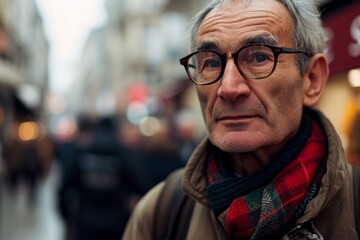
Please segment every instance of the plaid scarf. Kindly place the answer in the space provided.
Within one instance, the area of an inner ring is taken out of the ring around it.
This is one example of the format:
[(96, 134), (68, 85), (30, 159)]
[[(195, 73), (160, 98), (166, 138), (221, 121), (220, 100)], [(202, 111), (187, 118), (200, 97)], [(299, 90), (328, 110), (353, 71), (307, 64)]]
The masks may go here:
[(221, 159), (221, 153), (215, 152), (209, 155), (207, 170), (208, 186), (207, 191), (211, 207), (218, 217), (230, 239), (276, 239), (280, 238), (295, 225), (296, 220), (301, 217), (308, 202), (317, 195), (322, 177), (326, 170), (326, 159), (325, 155), (326, 143), (325, 135), (318, 123), (308, 116), (303, 118), (299, 133), (293, 138), (265, 169), (259, 173), (249, 176), (239, 178), (225, 174)]

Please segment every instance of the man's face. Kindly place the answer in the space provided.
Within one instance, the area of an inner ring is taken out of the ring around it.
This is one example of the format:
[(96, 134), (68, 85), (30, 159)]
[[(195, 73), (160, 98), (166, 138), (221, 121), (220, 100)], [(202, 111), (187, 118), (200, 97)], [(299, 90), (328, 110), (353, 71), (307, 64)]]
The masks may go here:
[[(220, 81), (210, 85), (196, 87), (205, 121), (211, 142), (224, 151), (236, 153), (254, 152), (265, 155), (278, 151), (284, 143), (295, 134), (299, 127), (303, 105), (303, 80), (296, 65), (295, 54), (280, 54), (275, 71), (268, 78), (256, 80), (244, 78), (238, 71), (232, 58), (228, 57), (224, 74)], [(203, 46), (222, 53), (232, 53), (249, 43), (268, 43), (269, 39), (272, 45), (294, 48), (293, 33), (293, 23), (290, 15), (285, 7), (275, 0), (255, 0), (250, 3), (246, 1), (236, 1), (226, 0), (222, 5), (210, 12), (201, 25), (196, 38), (195, 47), (199, 48)]]

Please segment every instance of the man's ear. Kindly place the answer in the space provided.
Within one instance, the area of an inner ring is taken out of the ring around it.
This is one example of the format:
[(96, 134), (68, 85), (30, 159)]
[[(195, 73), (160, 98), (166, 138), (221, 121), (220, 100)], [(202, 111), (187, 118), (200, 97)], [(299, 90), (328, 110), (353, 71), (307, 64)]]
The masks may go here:
[(319, 100), (323, 92), (327, 80), (329, 75), (329, 68), (327, 60), (323, 54), (316, 54), (309, 60), (308, 64), (307, 69), (304, 75), (304, 97), (303, 104), (308, 107), (314, 106)]

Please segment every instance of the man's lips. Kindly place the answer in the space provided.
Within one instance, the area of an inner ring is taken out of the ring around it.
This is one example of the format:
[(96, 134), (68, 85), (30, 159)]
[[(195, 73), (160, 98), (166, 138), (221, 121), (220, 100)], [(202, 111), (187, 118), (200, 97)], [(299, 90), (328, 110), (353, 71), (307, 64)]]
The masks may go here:
[(234, 122), (248, 120), (254, 118), (258, 117), (256, 116), (258, 115), (235, 115), (233, 116), (223, 116), (216, 118), (216, 121), (219, 121)]

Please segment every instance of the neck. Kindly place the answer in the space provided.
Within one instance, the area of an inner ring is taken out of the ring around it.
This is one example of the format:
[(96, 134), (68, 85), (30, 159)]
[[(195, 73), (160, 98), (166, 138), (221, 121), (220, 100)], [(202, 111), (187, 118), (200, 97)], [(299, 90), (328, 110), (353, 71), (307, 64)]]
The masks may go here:
[[(255, 173), (259, 172), (269, 164), (271, 160), (282, 148), (285, 144), (288, 139), (287, 137), (286, 141), (285, 141), (275, 146), (273, 146), (252, 152), (242, 153), (230, 153), (226, 154), (225, 159), (227, 159), (225, 165), (228, 171), (232, 172), (236, 175), (244, 176), (251, 175)], [(293, 135), (290, 137), (289, 138), (293, 138)]]
[(269, 160), (260, 158), (256, 155), (252, 153), (244, 153), (242, 154), (232, 154), (229, 156), (229, 160), (228, 161), (227, 160), (225, 165), (228, 170), (232, 172), (236, 175), (243, 176), (251, 175), (255, 173), (260, 171), (268, 164)]

